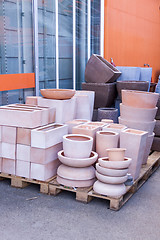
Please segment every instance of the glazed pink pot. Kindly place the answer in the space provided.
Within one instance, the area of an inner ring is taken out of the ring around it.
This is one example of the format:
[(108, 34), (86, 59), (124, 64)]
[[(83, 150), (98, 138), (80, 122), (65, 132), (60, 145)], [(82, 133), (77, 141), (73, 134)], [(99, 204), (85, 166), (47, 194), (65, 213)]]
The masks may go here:
[(135, 107), (140, 108), (155, 108), (158, 100), (159, 94), (157, 93), (148, 92), (132, 90), (122, 90), (122, 103), (127, 106)]
[(71, 180), (63, 178), (57, 175), (57, 182), (62, 185), (70, 187), (89, 187), (93, 185), (96, 179), (94, 178), (95, 179), (85, 180)]
[(101, 167), (99, 163), (96, 163), (96, 170), (101, 174), (114, 177), (121, 177), (127, 175), (128, 171), (128, 168), (122, 169), (113, 169), (109, 168)]
[(90, 155), (92, 150), (93, 142), (93, 138), (89, 136), (78, 134), (68, 134), (63, 136), (63, 146), (64, 154), (66, 157), (75, 158), (88, 158)]
[(148, 159), (148, 158), (151, 148), (155, 134), (154, 132), (153, 134), (148, 136), (146, 144), (146, 146), (145, 150), (142, 164), (146, 164)]
[(103, 157), (105, 158), (100, 158), (99, 157), (98, 162), (101, 167), (113, 169), (124, 169), (129, 168), (130, 165), (132, 161), (132, 159), (130, 158), (125, 157), (124, 160), (125, 161), (109, 161), (109, 158), (107, 157)]
[(109, 161), (123, 161), (125, 156), (125, 153), (126, 149), (124, 148), (109, 148), (111, 149), (106, 149), (108, 155)]

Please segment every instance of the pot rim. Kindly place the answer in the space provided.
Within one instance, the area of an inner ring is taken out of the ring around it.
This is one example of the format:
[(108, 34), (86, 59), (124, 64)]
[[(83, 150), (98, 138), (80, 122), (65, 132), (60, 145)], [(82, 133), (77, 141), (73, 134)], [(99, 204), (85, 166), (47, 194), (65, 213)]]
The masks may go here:
[(122, 152), (128, 150), (125, 148), (110, 148), (105, 150), (107, 150), (108, 153), (108, 151), (113, 152)]
[[(93, 138), (90, 136), (85, 135), (81, 134), (67, 134), (63, 136), (63, 139), (67, 140), (71, 142), (88, 142), (93, 141)], [(70, 137), (81, 137), (85, 139), (83, 140), (73, 140), (68, 138)]]
[[(110, 136), (108, 135), (112, 136), (116, 136), (120, 134), (117, 132), (112, 131), (100, 130), (101, 131), (97, 131), (96, 134), (103, 135), (107, 135)], [(106, 133), (108, 134), (105, 134)]]
[(64, 159), (69, 159), (77, 161), (82, 161), (91, 160), (95, 158), (98, 158), (98, 154), (96, 152), (92, 151), (91, 152), (90, 157), (86, 158), (76, 158), (66, 157), (64, 154), (64, 150), (62, 150), (58, 152), (58, 156), (62, 157)]

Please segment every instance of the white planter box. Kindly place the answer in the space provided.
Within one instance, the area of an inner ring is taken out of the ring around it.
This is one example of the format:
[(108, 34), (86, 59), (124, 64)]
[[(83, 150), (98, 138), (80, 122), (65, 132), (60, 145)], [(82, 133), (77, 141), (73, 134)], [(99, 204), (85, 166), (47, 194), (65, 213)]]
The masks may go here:
[(29, 178), (30, 178), (30, 167), (31, 163), (30, 162), (22, 161), (17, 160), (16, 163), (16, 176), (24, 177)]
[(2, 142), (1, 145), (2, 149), (2, 153), (1, 154), (2, 158), (7, 158), (15, 160), (16, 158), (16, 145), (14, 144), (6, 143)]
[(2, 134), (1, 138), (2, 142), (14, 144), (16, 144), (17, 132), (17, 131), (16, 127), (4, 126), (2, 126), (1, 129), (1, 134)]
[(15, 171), (16, 161), (12, 159), (4, 158), (2, 158), (2, 172), (5, 173), (15, 175)]
[(30, 151), (31, 147), (26, 145), (17, 144), (17, 156), (16, 157), (18, 160), (30, 162)]

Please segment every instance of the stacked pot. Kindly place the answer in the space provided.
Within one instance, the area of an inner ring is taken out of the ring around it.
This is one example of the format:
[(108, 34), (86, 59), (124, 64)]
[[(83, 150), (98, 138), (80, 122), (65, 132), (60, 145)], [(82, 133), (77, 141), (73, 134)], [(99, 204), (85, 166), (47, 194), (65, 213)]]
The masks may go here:
[(98, 155), (97, 153), (92, 151), (93, 139), (93, 138), (85, 135), (77, 134), (70, 134), (63, 136), (63, 150), (58, 153), (58, 157), (62, 164), (59, 167), (57, 171), (57, 182), (60, 184), (70, 187), (87, 187), (92, 186), (95, 181), (95, 169), (92, 165), (97, 161)]
[(125, 157), (125, 150), (127, 149), (119, 148), (110, 148), (112, 149), (107, 149), (108, 157), (99, 158), (98, 161), (96, 165), (96, 176), (98, 180), (94, 183), (93, 187), (94, 191), (100, 194), (107, 195), (113, 197), (118, 197), (126, 193), (126, 187), (124, 183), (127, 181), (128, 177), (127, 172), (128, 174), (128, 168), (131, 162), (131, 159)]

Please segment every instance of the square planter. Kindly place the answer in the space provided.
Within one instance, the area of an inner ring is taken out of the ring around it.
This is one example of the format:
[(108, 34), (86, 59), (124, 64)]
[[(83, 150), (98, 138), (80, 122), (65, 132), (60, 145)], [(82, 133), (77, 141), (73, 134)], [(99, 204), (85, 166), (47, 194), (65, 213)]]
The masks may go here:
[(119, 80), (123, 81), (132, 80), (136, 80), (136, 81), (140, 80), (140, 71), (141, 73), (140, 67), (136, 67), (122, 66), (117, 66), (117, 69), (122, 73), (118, 79)]
[(24, 177), (29, 178), (30, 178), (30, 172), (31, 164), (30, 162), (22, 161), (17, 160), (16, 163), (16, 176)]
[(22, 128), (18, 127), (17, 130), (17, 143), (19, 144), (26, 145), (30, 146), (31, 144), (31, 129), (27, 128)]
[(17, 134), (17, 129), (16, 127), (4, 126), (3, 126), (1, 127), (2, 131), (2, 142), (14, 144), (16, 144)]
[(16, 158), (16, 146), (15, 144), (7, 143), (2, 142), (1, 144), (2, 154), (1, 153), (2, 158), (7, 158), (15, 160)]
[(16, 161), (14, 159), (2, 158), (2, 173), (10, 174), (15, 175), (15, 171)]
[(41, 98), (37, 96), (27, 96), (26, 99), (25, 103), (31, 105), (38, 105), (38, 98)]
[(66, 124), (68, 127), (68, 133), (71, 134), (72, 134), (72, 128), (79, 125), (85, 124), (89, 122), (89, 120), (81, 119), (76, 119), (66, 122)]
[(17, 151), (16, 156), (17, 160), (22, 161), (30, 162), (30, 157), (31, 147), (26, 145), (17, 144)]

